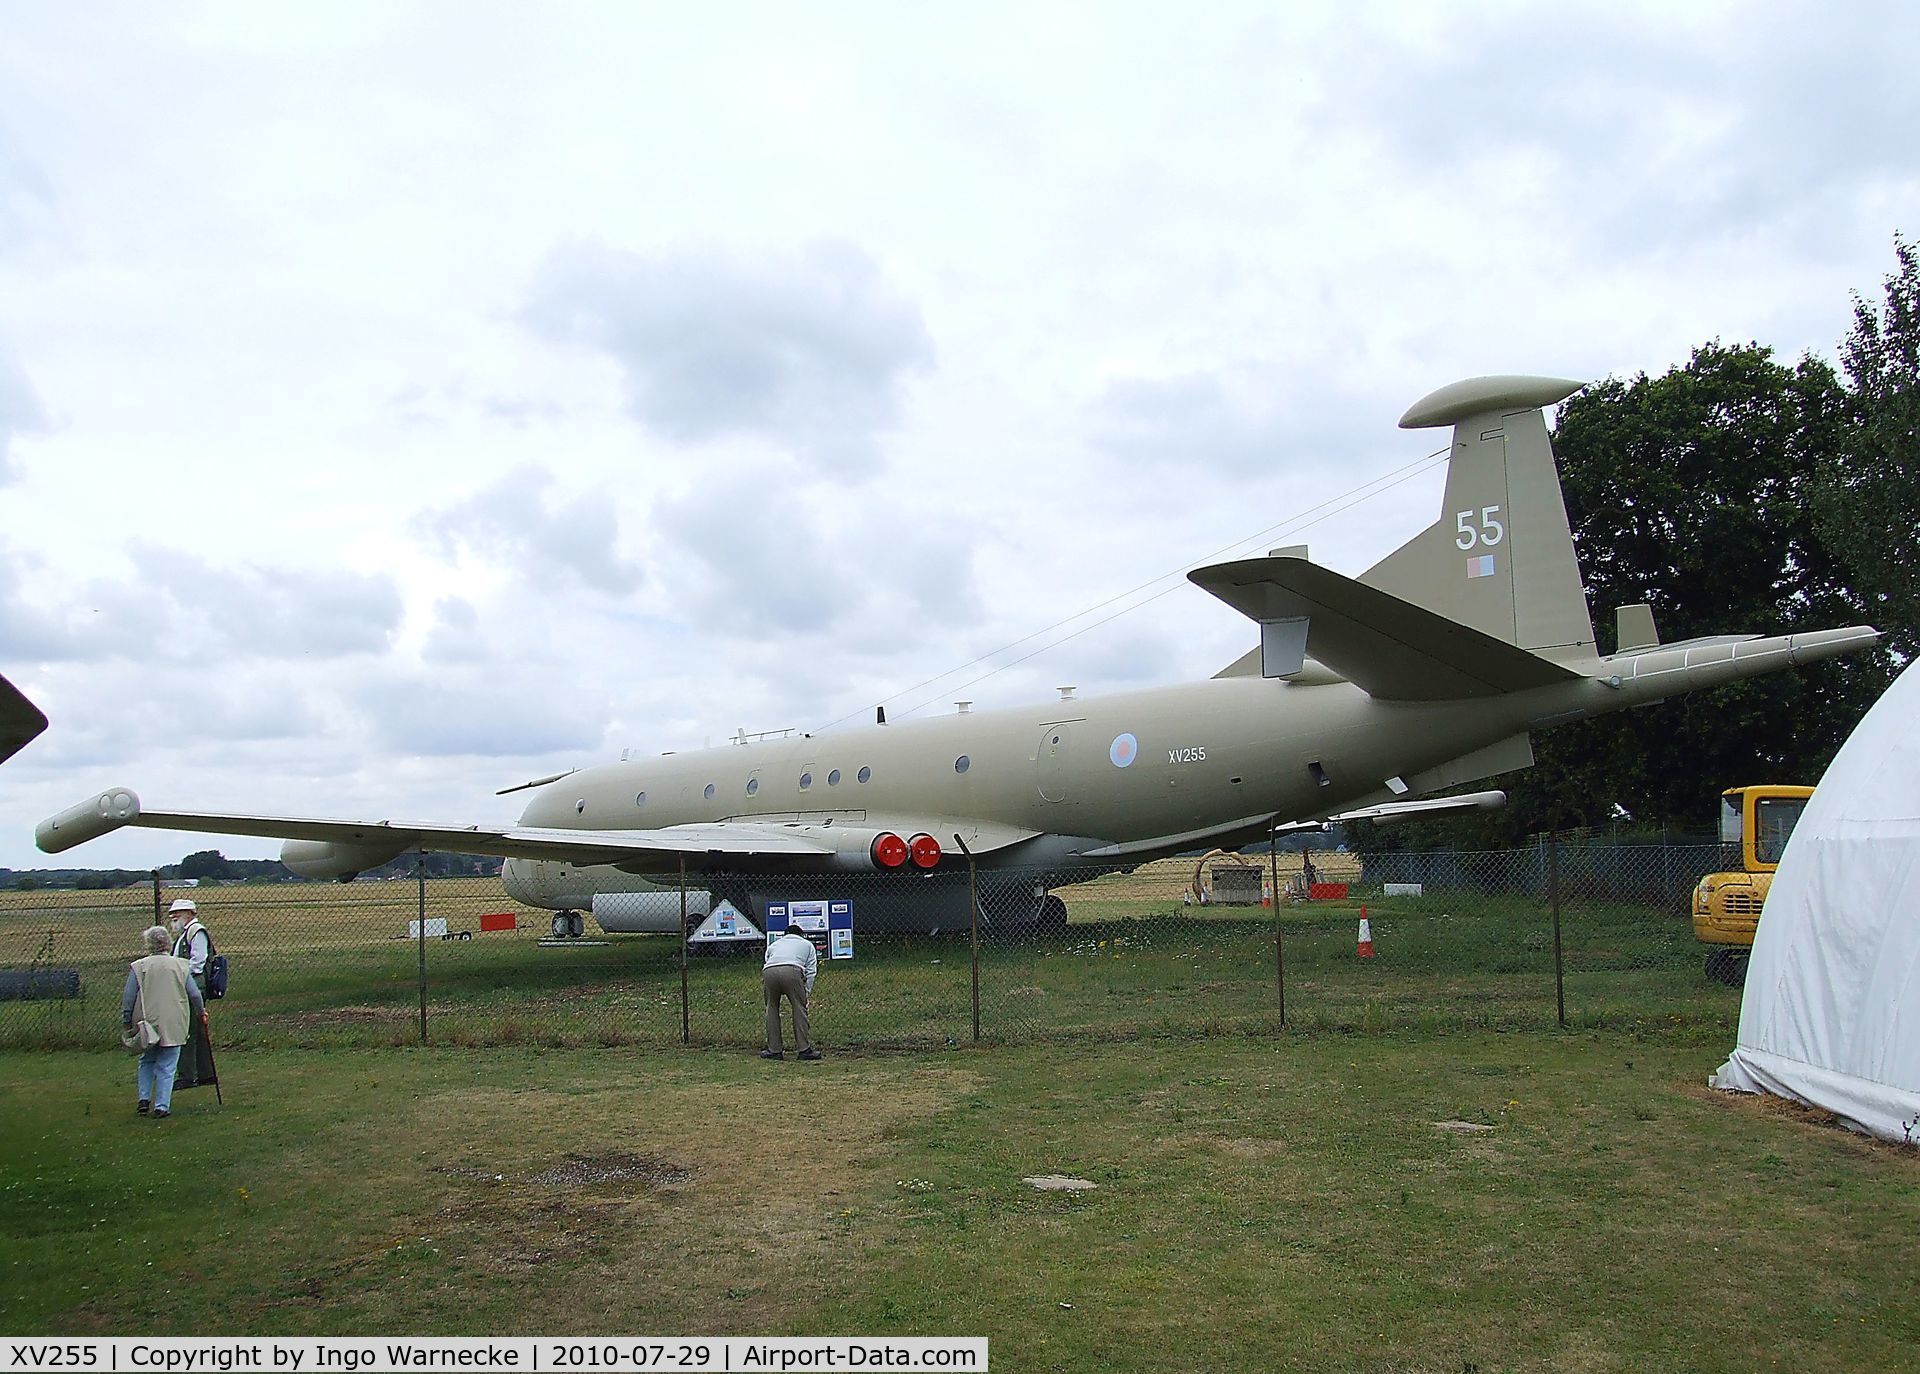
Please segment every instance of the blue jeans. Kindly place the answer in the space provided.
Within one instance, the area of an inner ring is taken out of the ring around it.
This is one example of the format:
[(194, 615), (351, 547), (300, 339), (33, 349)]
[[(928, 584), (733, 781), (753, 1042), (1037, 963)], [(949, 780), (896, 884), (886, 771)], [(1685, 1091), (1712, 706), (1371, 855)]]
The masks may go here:
[(137, 1082), (139, 1099), (151, 1102), (153, 1109), (160, 1112), (170, 1112), (170, 1100), (182, 1046), (154, 1046), (142, 1052), (138, 1062)]

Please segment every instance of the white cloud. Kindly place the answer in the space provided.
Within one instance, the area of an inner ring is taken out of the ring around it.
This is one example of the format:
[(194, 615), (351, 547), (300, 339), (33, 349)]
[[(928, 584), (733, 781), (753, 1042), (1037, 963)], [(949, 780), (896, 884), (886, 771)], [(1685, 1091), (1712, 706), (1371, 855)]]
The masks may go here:
[(0, 122), (0, 257), (21, 252), (49, 229), (57, 204), (53, 186), (44, 169), (21, 148), (4, 124)]
[(470, 601), (460, 597), (447, 597), (436, 602), (433, 609), (433, 621), (422, 649), (423, 660), (427, 662), (470, 663), (484, 660), (487, 648), (478, 611)]
[[(306, 11), (217, 3), (127, 12), (104, 27), (75, 6), (15, 7), (0, 69), (0, 667), (49, 712), (50, 731), (0, 773), (0, 864), (33, 863), (32, 823), (101, 784), (135, 785), (156, 804), (480, 820), (518, 813), (494, 788), (633, 748), (684, 749), (748, 728), (871, 720), (872, 703), (1001, 706), (1209, 675), (1252, 642), (1244, 620), (1177, 577), (1211, 554), (1302, 542), (1352, 574), (1435, 517), (1439, 478), (1430, 473), (1345, 512), (1328, 501), (1429, 454), (1445, 436), (1396, 432), (1400, 410), (1431, 388), (1476, 373), (1655, 374), (1714, 336), (1830, 351), (1849, 323), (1849, 290), (1878, 291), (1894, 229), (1920, 233), (1910, 6), (1281, 6), (1225, 0), (1197, 11), (1060, 7), (956, 11), (934, 26), (906, 7), (677, 9), (585, 4), (564, 25), (516, 8)], [(175, 858), (204, 841), (139, 831), (87, 848), (86, 863)]]
[(1662, 253), (1698, 240), (1744, 239), (1757, 232), (1815, 233), (1838, 212), (1851, 216), (1866, 208), (1890, 182), (1912, 182), (1909, 130), (1920, 122), (1920, 91), (1884, 53), (1915, 38), (1913, 13), (1895, 5), (1813, 10), (1803, 4), (1777, 3), (1716, 11), (1652, 13), (1630, 7), (1579, 12), (1523, 6), (1490, 25), (1378, 23), (1364, 33), (1365, 61), (1346, 62), (1356, 81), (1326, 94), (1326, 114), (1335, 115), (1335, 102), (1366, 102), (1405, 171), (1422, 180), (1455, 179), (1477, 167), (1530, 166), (1546, 173), (1529, 178), (1542, 212), (1565, 224), (1592, 248), (1599, 240), (1628, 253)]
[(47, 423), (38, 398), (28, 377), (4, 346), (0, 344), (0, 486), (5, 486), (18, 476), (11, 454), (13, 441), (18, 435), (40, 431)]
[(352, 654), (382, 652), (391, 642), (401, 620), (402, 600), (392, 577), (337, 568), (317, 571), (255, 566), (222, 567), (185, 550), (141, 543), (128, 550), (135, 576), (128, 593), (150, 601), (145, 626), (153, 651), (171, 657), (218, 658), (305, 658), (321, 660)]
[(1388, 409), (1390, 397), (1352, 395), (1321, 368), (1229, 363), (1207, 372), (1163, 377), (1124, 377), (1110, 383), (1093, 409), (1093, 433), (1104, 449), (1148, 469), (1170, 474), (1193, 468), (1229, 478), (1324, 465), (1330, 468), (1374, 443), (1380, 415)]
[(584, 492), (567, 498), (550, 496), (556, 482), (552, 473), (532, 465), (518, 468), (469, 497), (425, 511), (415, 518), (413, 527), (433, 540), (449, 557), (463, 550), (505, 566), (532, 585), (553, 585), (551, 574), (561, 573), (585, 586), (612, 596), (632, 592), (644, 581), (641, 563), (627, 554), (612, 501), (606, 492)]
[(822, 242), (798, 252), (727, 253), (709, 245), (675, 249), (648, 256), (592, 244), (574, 244), (551, 253), (533, 284), (523, 318), (549, 338), (602, 350), (623, 370), (628, 408), (635, 419), (666, 439), (687, 443), (743, 434), (771, 439), (826, 467), (857, 474), (877, 464), (876, 437), (896, 420), (903, 379), (930, 364), (933, 351), (919, 309), (887, 281), (867, 253), (847, 242)]
[(363, 682), (350, 698), (367, 725), (367, 744), (378, 750), (426, 756), (454, 755), (517, 758), (602, 748), (607, 710), (603, 694), (592, 684), (572, 681), (537, 663), (513, 673), (491, 664), (456, 671), (443, 664), (429, 671), (392, 670)]
[(772, 466), (716, 474), (656, 503), (652, 517), (663, 573), (672, 601), (711, 632), (737, 644), (800, 642), (832, 631), (855, 650), (883, 644), (893, 651), (925, 645), (932, 637), (970, 626), (981, 614), (973, 572), (974, 548), (966, 520), (955, 521), (901, 491), (874, 491), (853, 502), (836, 482), (800, 484), (784, 469)]

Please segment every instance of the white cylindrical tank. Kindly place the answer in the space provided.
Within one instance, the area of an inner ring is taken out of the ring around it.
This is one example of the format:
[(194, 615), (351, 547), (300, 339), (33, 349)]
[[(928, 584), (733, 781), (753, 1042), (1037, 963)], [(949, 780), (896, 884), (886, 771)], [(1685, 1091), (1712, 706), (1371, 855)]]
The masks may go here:
[[(612, 933), (648, 932), (657, 933), (678, 933), (681, 921), (681, 898), (678, 889), (646, 892), (607, 892), (594, 894), (591, 905), (592, 916), (603, 930)], [(714, 903), (709, 891), (689, 889), (686, 895), (686, 919), (689, 930), (706, 917)]]

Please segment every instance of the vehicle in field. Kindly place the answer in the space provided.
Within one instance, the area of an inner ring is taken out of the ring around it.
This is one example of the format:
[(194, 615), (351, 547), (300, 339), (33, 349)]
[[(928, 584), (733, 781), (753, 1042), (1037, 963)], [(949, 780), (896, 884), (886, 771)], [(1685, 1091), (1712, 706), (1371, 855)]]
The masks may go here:
[[(982, 920), (1018, 930), (1060, 930), (1067, 912), (1053, 888), (1164, 856), (1262, 840), (1283, 824), (1488, 803), (1443, 793), (1533, 764), (1532, 732), (1872, 647), (1880, 634), (1864, 626), (1773, 636), (1732, 634), (1661, 645), (1646, 606), (1621, 608), (1618, 652), (1599, 654), (1543, 412), (1579, 388), (1575, 381), (1497, 375), (1453, 383), (1426, 396), (1401, 417), (1402, 428), (1453, 426), (1443, 507), (1436, 521), (1356, 579), (1309, 561), (1304, 547), (1198, 568), (1188, 578), (1253, 621), (1259, 642), (1229, 666), (1200, 681), (1114, 695), (976, 712), (769, 738), (570, 771), (527, 783), (533, 797), (515, 824), (377, 821), (145, 809), (131, 788), (109, 788), (40, 823), (37, 844), (53, 854), (124, 825), (281, 838), (286, 866), (308, 877), (346, 877), (418, 848), (503, 857), (506, 890), (521, 902), (560, 913), (577, 932), (579, 910), (686, 878), (759, 924), (769, 903), (843, 897), (858, 877), (862, 929), (966, 929), (974, 911), (967, 871), (976, 864)], [(660, 930), (680, 929), (678, 897), (653, 901)]]
[(1743, 986), (1756, 929), (1773, 877), (1790, 836), (1814, 791), (1812, 787), (1788, 785), (1757, 785), (1727, 789), (1722, 795), (1720, 838), (1723, 844), (1739, 846), (1741, 870), (1706, 874), (1695, 887), (1692, 899), (1692, 923), (1696, 938), (1708, 946), (1704, 968), (1709, 979), (1737, 987)]

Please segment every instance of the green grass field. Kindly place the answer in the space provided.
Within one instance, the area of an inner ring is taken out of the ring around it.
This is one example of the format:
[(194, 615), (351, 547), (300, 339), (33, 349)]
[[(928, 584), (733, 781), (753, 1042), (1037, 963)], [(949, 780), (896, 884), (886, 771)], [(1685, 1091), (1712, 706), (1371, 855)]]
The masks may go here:
[[(196, 894), (234, 968), (234, 993), (214, 1010), (227, 1104), (189, 1091), (164, 1126), (133, 1115), (131, 1058), (111, 1051), (121, 979), (152, 894), (14, 894), (0, 906), (0, 963), (80, 969), (83, 998), (0, 1005), (0, 1323), (16, 1333), (985, 1333), (999, 1369), (1595, 1370), (1896, 1368), (1920, 1338), (1906, 1259), (1920, 1210), (1920, 1161), (1794, 1112), (1702, 1088), (1732, 1042), (1738, 994), (1706, 981), (1686, 922), (1652, 907), (1584, 900), (1562, 911), (1567, 1031), (1557, 1029), (1551, 915), (1538, 896), (1455, 892), (1265, 908), (1184, 906), (1189, 862), (1081, 884), (1064, 936), (988, 943), (979, 958), (981, 1043), (972, 1040), (972, 947), (965, 936), (858, 938), (856, 959), (825, 966), (815, 996), (823, 1065), (760, 1062), (757, 959), (695, 958), (687, 966), (691, 1048), (681, 1046), (681, 963), (673, 940), (639, 936), (542, 948), (543, 916), (514, 933), (427, 944), (429, 1049), (422, 1049), (413, 883), (208, 889)], [(429, 883), (428, 912), (463, 930), (508, 905), (496, 886)], [(1096, 1183), (1088, 1193), (1038, 1193), (1021, 1179), (1059, 1172)], [(1365, 905), (1378, 953), (1357, 959), (1354, 928)], [(1281, 1025), (1275, 937), (1285, 960), (1286, 1026)]]
[[(1192, 864), (1174, 861), (1066, 889), (1073, 917), (1063, 937), (986, 942), (979, 958), (981, 1039), (990, 1042), (1085, 1041), (1166, 1035), (1270, 1034), (1280, 1029), (1279, 940), (1288, 1026), (1309, 1030), (1536, 1028), (1557, 1024), (1550, 912), (1538, 898), (1465, 892), (1386, 900), (1374, 895), (1297, 907), (1187, 907), (1179, 899)], [(420, 901), (412, 882), (201, 889), (197, 896), (234, 971), (233, 994), (214, 1008), (217, 1043), (234, 1048), (404, 1045), (420, 1040), (420, 947), (404, 935)], [(682, 1036), (681, 961), (671, 938), (627, 935), (544, 949), (545, 914), (515, 909), (495, 884), (453, 879), (428, 884), (427, 910), (456, 929), (477, 930), (481, 911), (518, 910), (522, 930), (426, 944), (428, 1038), (457, 1045), (679, 1045)], [(1732, 1026), (1739, 995), (1703, 978), (1700, 951), (1683, 919), (1646, 907), (1586, 901), (1563, 910), (1566, 1015), (1575, 1027)], [(81, 999), (0, 1003), (0, 1046), (97, 1048), (113, 1035), (123, 974), (139, 929), (151, 919), (150, 893), (14, 895), (0, 907), (0, 963), (22, 968), (44, 951), (47, 966), (81, 971)], [(854, 960), (826, 964), (816, 994), (816, 1033), (828, 1046), (929, 1049), (973, 1042), (973, 952), (966, 936), (859, 936)], [(689, 960), (686, 1030), (695, 1044), (747, 1045), (761, 1035), (757, 960), (721, 957)], [(1377, 956), (1357, 959), (1354, 934), (1363, 907), (1371, 919)]]
[[(1374, 896), (1280, 908), (1189, 908), (1178, 901), (1186, 864), (1068, 887), (1072, 918), (1065, 936), (986, 941), (979, 955), (979, 1035), (988, 1042), (1099, 1040), (1168, 1034), (1266, 1034), (1281, 1030), (1281, 958), (1287, 1024), (1298, 1029), (1537, 1029), (1557, 1022), (1550, 912), (1537, 898), (1455, 892), (1386, 901)], [(203, 889), (201, 906), (235, 973), (232, 994), (214, 1008), (217, 1043), (236, 1048), (414, 1045), (420, 1038), (420, 946), (404, 936), (420, 905), (413, 882)], [(437, 1044), (668, 1045), (682, 1041), (682, 974), (676, 942), (667, 936), (623, 935), (541, 949), (546, 913), (521, 912), (518, 932), (425, 942), (428, 1038)], [(1563, 911), (1567, 1020), (1575, 1026), (1731, 1025), (1737, 993), (1706, 980), (1686, 922), (1650, 908), (1586, 902)], [(13, 968), (34, 961), (81, 971), (81, 999), (0, 1003), (0, 1046), (91, 1048), (112, 1036), (130, 947), (153, 913), (149, 893), (66, 894), (0, 906), (0, 952)], [(968, 936), (859, 935), (852, 961), (828, 961), (816, 992), (816, 1032), (838, 1048), (932, 1048), (973, 1042), (973, 951)], [(684, 1028), (693, 1044), (752, 1044), (760, 1032), (756, 958), (689, 958)], [(428, 911), (457, 931), (477, 931), (480, 912), (515, 909), (494, 884), (448, 881), (428, 884)], [(1372, 919), (1376, 958), (1356, 958), (1356, 929), (1361, 909)]]
[[(226, 1106), (194, 1089), (164, 1125), (133, 1115), (131, 1059), (106, 1053), (10, 1052), (0, 1057), (0, 1326), (15, 1333), (985, 1333), (1000, 1370), (1848, 1370), (1905, 1368), (1920, 1336), (1909, 1258), (1920, 1211), (1920, 1160), (1792, 1112), (1702, 1088), (1728, 1037), (1684, 1026), (1676, 1030), (1317, 1034), (831, 1055), (822, 1065), (776, 1064), (721, 1049), (235, 1050), (225, 1062)], [(1088, 1193), (1041, 1193), (1021, 1180), (1059, 1172), (1096, 1183)], [(1453, 1120), (1492, 1128), (1467, 1134), (1435, 1127)]]

